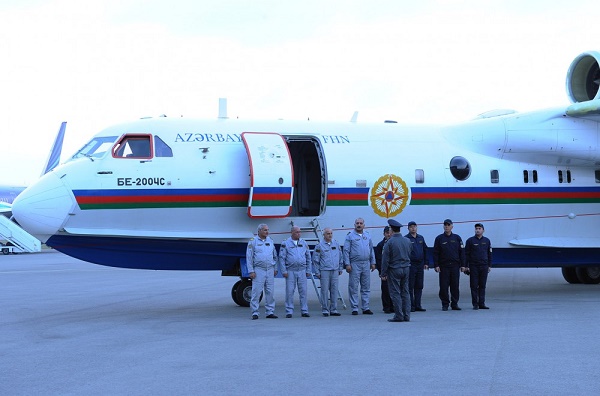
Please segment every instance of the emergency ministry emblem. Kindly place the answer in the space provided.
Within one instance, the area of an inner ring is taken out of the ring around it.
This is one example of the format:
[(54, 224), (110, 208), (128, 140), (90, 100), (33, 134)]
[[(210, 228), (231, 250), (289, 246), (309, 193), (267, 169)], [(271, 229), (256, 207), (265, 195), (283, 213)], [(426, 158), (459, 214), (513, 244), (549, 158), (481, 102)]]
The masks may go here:
[(398, 176), (390, 174), (386, 174), (377, 180), (371, 190), (370, 199), (370, 203), (376, 214), (382, 217), (389, 218), (393, 217), (402, 212), (409, 200), (409, 190), (405, 182)]

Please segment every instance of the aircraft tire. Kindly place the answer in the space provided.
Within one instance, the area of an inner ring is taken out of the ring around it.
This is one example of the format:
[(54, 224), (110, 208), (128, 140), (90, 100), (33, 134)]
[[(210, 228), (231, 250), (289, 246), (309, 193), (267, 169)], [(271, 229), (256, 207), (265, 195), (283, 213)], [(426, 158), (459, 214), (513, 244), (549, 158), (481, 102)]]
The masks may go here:
[(232, 289), (231, 294), (233, 300), (237, 305), (241, 305), (238, 300), (237, 297), (237, 289), (241, 283), (243, 281), (239, 280), (233, 285)]
[(600, 267), (577, 267), (576, 270), (577, 276), (581, 283), (588, 284), (600, 284)]
[[(236, 282), (237, 287), (232, 292), (232, 297), (234, 292), (235, 294), (234, 301), (239, 305), (245, 307), (249, 307), (250, 305), (252, 290), (252, 282), (248, 280), (243, 279), (237, 283)], [(263, 292), (258, 300), (260, 301), (262, 300)]]
[(564, 278), (568, 283), (573, 284), (577, 284), (581, 283), (581, 282), (578, 277), (576, 271), (576, 267), (562, 267), (562, 274)]
[(8, 248), (4, 248), (3, 247), (2, 252), (4, 255), (8, 255), (10, 253)]

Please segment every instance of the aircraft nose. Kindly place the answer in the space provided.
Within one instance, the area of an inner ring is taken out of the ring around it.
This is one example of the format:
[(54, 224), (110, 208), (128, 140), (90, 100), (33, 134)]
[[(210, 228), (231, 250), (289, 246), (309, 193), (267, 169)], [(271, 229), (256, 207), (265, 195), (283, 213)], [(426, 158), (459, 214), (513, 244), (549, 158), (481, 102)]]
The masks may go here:
[(44, 242), (51, 236), (57, 233), (64, 225), (75, 208), (76, 202), (71, 192), (54, 172), (45, 175), (36, 182), (23, 191), (15, 200), (12, 207), (13, 215), (21, 227), (34, 236)]

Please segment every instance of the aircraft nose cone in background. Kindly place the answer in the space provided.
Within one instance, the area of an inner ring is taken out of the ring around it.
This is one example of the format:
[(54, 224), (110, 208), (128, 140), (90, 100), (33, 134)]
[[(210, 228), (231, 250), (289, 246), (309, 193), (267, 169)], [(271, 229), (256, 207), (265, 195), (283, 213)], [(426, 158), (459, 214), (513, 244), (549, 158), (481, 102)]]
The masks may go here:
[(54, 173), (48, 173), (21, 193), (15, 200), (12, 208), (14, 217), (22, 228), (39, 239), (44, 242), (51, 236), (57, 233), (64, 225), (68, 219), (69, 215), (75, 208), (76, 202), (69, 189), (67, 189), (60, 178)]

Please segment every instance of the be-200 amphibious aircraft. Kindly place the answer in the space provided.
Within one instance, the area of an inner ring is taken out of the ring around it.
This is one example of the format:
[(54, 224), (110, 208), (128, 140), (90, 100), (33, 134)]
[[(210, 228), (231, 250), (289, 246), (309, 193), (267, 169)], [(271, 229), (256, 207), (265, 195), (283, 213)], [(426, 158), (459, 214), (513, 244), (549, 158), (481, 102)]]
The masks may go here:
[(414, 219), (429, 245), (442, 230), (443, 219), (450, 218), (455, 222), (454, 231), (465, 238), (472, 234), (474, 223), (483, 222), (494, 247), (494, 267), (562, 267), (564, 278), (571, 283), (600, 283), (600, 128), (600, 52), (587, 52), (577, 56), (568, 69), (567, 89), (572, 105), (526, 113), (493, 110), (467, 122), (449, 126), (382, 124), (295, 122), (279, 121), (251, 122), (234, 119), (198, 120), (160, 117), (116, 125), (99, 132), (70, 159), (26, 189), (14, 202), (13, 213), (19, 224), (48, 245), (78, 259), (109, 266), (142, 269), (181, 270), (222, 270), (222, 274), (242, 277), (233, 287), (232, 298), (240, 305), (248, 305), (250, 283), (245, 264), (246, 245), (260, 223), (267, 222), (276, 244), (288, 237), (291, 225), (300, 226), (306, 235), (316, 238), (324, 227), (334, 228), (334, 235), (341, 243), (357, 217), (363, 217), (375, 240), (389, 217), (405, 223)]

